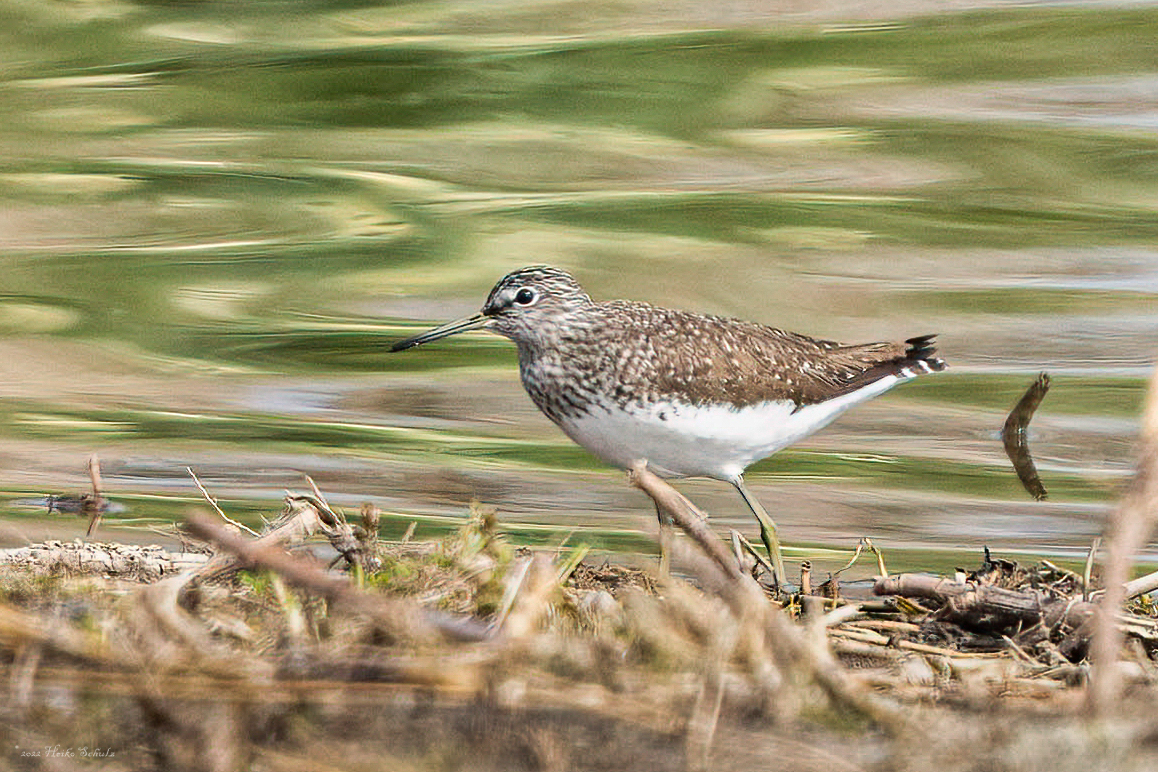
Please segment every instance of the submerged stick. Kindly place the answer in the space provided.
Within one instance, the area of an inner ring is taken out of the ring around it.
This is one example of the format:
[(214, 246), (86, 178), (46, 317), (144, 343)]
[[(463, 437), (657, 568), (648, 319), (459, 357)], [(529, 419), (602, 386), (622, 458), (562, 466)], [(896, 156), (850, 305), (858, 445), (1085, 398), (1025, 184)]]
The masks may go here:
[(99, 459), (95, 453), (89, 457), (88, 470), (91, 482), (92, 496), (86, 503), (91, 503), (91, 511), (89, 523), (85, 538), (91, 538), (100, 522), (105, 504), (102, 494), (102, 488)]
[(1050, 377), (1043, 371), (1021, 398), (1007, 417), (1002, 433), (1003, 444), (1018, 476), (1026, 490), (1037, 500), (1045, 500), (1047, 493), (1041, 481), (1028, 448), (1027, 439), (1027, 429), (1030, 421), (1050, 387)]

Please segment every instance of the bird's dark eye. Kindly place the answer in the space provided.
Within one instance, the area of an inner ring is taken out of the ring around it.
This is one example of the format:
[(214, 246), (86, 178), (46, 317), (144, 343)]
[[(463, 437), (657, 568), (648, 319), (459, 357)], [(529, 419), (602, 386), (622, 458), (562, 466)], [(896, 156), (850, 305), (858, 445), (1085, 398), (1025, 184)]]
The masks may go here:
[(514, 302), (523, 305), (530, 305), (537, 299), (537, 295), (533, 289), (524, 287), (517, 292), (514, 298)]

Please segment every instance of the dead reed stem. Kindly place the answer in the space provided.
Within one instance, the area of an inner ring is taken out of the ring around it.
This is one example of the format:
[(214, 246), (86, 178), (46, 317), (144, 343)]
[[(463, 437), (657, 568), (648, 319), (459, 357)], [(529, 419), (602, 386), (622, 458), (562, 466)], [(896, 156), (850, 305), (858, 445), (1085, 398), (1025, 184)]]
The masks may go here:
[(1094, 714), (1105, 715), (1116, 705), (1120, 688), (1119, 657), (1124, 638), (1117, 621), (1117, 612), (1127, 596), (1126, 582), (1136, 553), (1148, 538), (1158, 517), (1158, 367), (1150, 381), (1143, 418), (1137, 472), (1109, 527), (1108, 552), (1104, 578), (1105, 591), (1100, 604), (1101, 612), (1096, 619), (1091, 654), (1093, 665), (1087, 706)]

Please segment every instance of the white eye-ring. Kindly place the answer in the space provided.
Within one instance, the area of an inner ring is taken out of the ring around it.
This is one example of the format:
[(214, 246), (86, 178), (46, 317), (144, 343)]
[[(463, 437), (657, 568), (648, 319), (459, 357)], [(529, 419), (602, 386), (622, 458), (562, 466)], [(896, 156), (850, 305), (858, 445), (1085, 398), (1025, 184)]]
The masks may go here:
[(539, 297), (538, 293), (533, 289), (529, 287), (523, 287), (518, 290), (514, 297), (514, 302), (520, 305), (527, 306), (531, 305), (537, 301)]

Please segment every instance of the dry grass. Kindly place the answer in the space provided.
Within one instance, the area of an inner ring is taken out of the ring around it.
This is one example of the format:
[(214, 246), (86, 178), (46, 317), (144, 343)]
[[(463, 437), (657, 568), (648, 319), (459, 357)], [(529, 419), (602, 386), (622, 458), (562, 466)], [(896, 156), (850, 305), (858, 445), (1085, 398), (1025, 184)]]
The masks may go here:
[[(583, 561), (581, 549), (561, 554), (514, 549), (504, 539), (493, 512), (475, 510), (460, 531), (439, 542), (378, 543), (314, 494), (289, 498), (283, 517), (259, 538), (244, 537), (207, 514), (190, 517), (189, 530), (217, 546), (214, 555), (116, 576), (103, 559), (54, 556), (7, 566), (0, 578), (0, 649), (8, 694), (0, 708), (0, 729), (10, 767), (33, 769), (657, 770), (777, 768), (795, 770), (1138, 770), (1158, 768), (1153, 609), (1140, 600), (1118, 626), (1128, 642), (1115, 664), (1125, 690), (1115, 709), (1088, 717), (1085, 645), (1066, 645), (1096, 607), (1084, 602), (1082, 577), (1045, 564), (1026, 568), (994, 559), (964, 582), (890, 579), (911, 597), (851, 604), (810, 596), (769, 597), (672, 489), (638, 469), (634, 477), (691, 537), (674, 542), (676, 563), (691, 573), (687, 580)], [(323, 536), (344, 559), (332, 571), (296, 552)], [(1039, 620), (1022, 606), (1037, 598)]]

